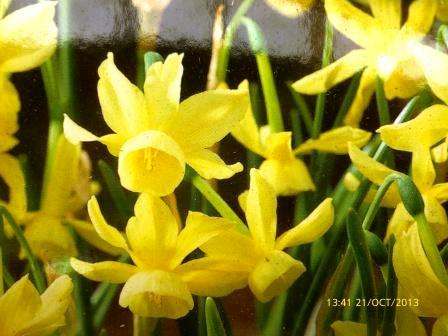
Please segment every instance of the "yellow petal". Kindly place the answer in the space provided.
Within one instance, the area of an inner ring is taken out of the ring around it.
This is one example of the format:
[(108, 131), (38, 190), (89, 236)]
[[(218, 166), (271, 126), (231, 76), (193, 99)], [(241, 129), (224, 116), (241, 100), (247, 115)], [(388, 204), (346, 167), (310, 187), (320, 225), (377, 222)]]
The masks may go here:
[(410, 308), (401, 306), (396, 308), (396, 322), (395, 320), (396, 328), (396, 336), (406, 336), (410, 335), (421, 336), (427, 336), (425, 328), (423, 324), (420, 320)]
[(391, 174), (396, 172), (375, 160), (369, 156), (364, 152), (355, 146), (351, 144), (349, 146), (349, 154), (351, 159), (353, 163), (356, 167), (364, 176), (377, 185), (381, 185), (386, 177)]
[(394, 248), (393, 259), (393, 263), (401, 289), (402, 297), (409, 299), (417, 298), (419, 303), (411, 308), (420, 316), (429, 317), (437, 317), (446, 313), (448, 304), (448, 289), (442, 284), (433, 271), (425, 254), (418, 235), (417, 226), (412, 226), (407, 233), (398, 239)]
[(276, 236), (276, 231), (277, 221), (276, 212), (277, 202), (275, 192), (269, 183), (262, 177), (260, 172), (255, 169), (251, 169), (250, 174), (250, 186), (247, 198), (246, 217), (249, 229), (254, 240), (261, 248), (269, 250), (273, 248)]
[(237, 126), (233, 129), (232, 134), (234, 138), (238, 141), (244, 146), (260, 156), (264, 156), (264, 150), (261, 145), (259, 130), (250, 105), (246, 112), (245, 116)]
[(403, 28), (424, 34), (428, 33), (432, 26), (436, 12), (437, 8), (437, 0), (415, 0), (409, 7), (408, 17), (406, 22)]
[(18, 94), (14, 86), (10, 81), (5, 75), (0, 75), (0, 135), (7, 141), (0, 143), (0, 153), (8, 150), (15, 146), (18, 142), (12, 136), (18, 129), (18, 113), (21, 106)]
[(368, 106), (370, 102), (372, 96), (375, 90), (375, 82), (377, 75), (376, 70), (372, 67), (368, 67), (363, 73), (356, 94), (348, 112), (344, 119), (344, 124), (355, 127), (357, 127), (362, 118), (363, 114), (365, 110)]
[(306, 10), (312, 7), (315, 1), (316, 0), (266, 0), (266, 3), (274, 9), (283, 15), (289, 18), (294, 18), (300, 15)]
[(434, 162), (439, 164), (442, 163), (446, 162), (448, 159), (448, 141), (447, 143), (448, 138), (446, 138), (441, 144), (437, 145), (431, 149), (431, 155)]
[(3, 18), (3, 17), (8, 9), (10, 4), (12, 0), (0, 0), (0, 19)]
[(445, 209), (442, 205), (440, 205), (438, 200), (428, 195), (423, 195), (425, 206), (425, 215), (431, 228), (436, 240), (437, 244), (442, 243), (448, 236), (448, 221)]
[(140, 267), (140, 263), (144, 263), (148, 267), (166, 267), (175, 250), (178, 232), (178, 226), (175, 218), (166, 204), (159, 198), (143, 193), (139, 197), (135, 205), (135, 216), (129, 220), (126, 229), (126, 234), (133, 253), (137, 258), (136, 262)]
[(328, 18), (334, 27), (343, 34), (357, 44), (364, 48), (369, 48), (378, 41), (383, 30), (379, 21), (376, 20), (372, 17), (345, 0), (325, 0), (325, 7)]
[(53, 161), (51, 164), (48, 180), (42, 201), (41, 210), (50, 216), (62, 216), (68, 211), (67, 206), (68, 201), (75, 187), (77, 180), (80, 155), (81, 150), (80, 145), (74, 145), (67, 140), (63, 134), (59, 138), (56, 145)]
[(401, 0), (369, 0), (370, 7), (375, 18), (381, 21), (381, 23), (389, 28), (395, 29), (399, 29), (401, 25)]
[[(310, 95), (325, 92), (339, 83), (349, 78), (365, 67), (369, 65), (369, 54), (366, 50), (358, 49), (350, 52), (338, 60), (328, 66), (309, 75), (295, 82), (292, 86), (298, 92)], [(326, 1), (327, 4), (330, 1)]]
[(287, 254), (281, 251), (274, 251), (260, 261), (252, 272), (249, 277), (249, 287), (256, 297), (261, 302), (265, 302), (269, 301), (273, 298), (289, 288), (292, 284), (306, 269), (304, 265)]
[[(430, 86), (435, 95), (441, 99), (446, 103), (448, 102), (448, 84), (446, 81), (446, 77), (448, 74), (448, 55), (435, 49), (418, 43), (412, 44), (412, 52), (416, 57), (423, 71), (429, 86)], [(426, 11), (421, 12), (426, 14)]]
[(397, 239), (398, 238), (408, 231), (410, 227), (415, 223), (414, 219), (409, 214), (402, 203), (399, 203), (396, 208), (387, 226), (387, 231), (385, 239), (386, 241), (393, 233)]
[(16, 332), (20, 330), (28, 321), (32, 320), (42, 303), (39, 294), (27, 276), (24, 276), (10, 287), (6, 293), (0, 298), (0, 329), (3, 335), (16, 335)]
[[(16, 220), (21, 221), (25, 215), (27, 210), (27, 201), (24, 175), (21, 168), (20, 162), (14, 157), (8, 154), (0, 154), (0, 177), (8, 188), (8, 199), (5, 204)], [(4, 203), (1, 200), (0, 203)]]
[(76, 247), (72, 237), (68, 231), (63, 225), (60, 218), (55, 218), (37, 215), (30, 223), (26, 223), (25, 236), (29, 242), (30, 245), (35, 254), (45, 261), (67, 257), (76, 256)]
[(248, 236), (240, 233), (234, 230), (229, 230), (222, 233), (201, 245), (200, 248), (208, 256), (228, 257), (234, 259), (243, 260), (247, 263), (258, 260), (260, 256), (252, 239)]
[(182, 62), (183, 54), (169, 54), (164, 62), (158, 62), (151, 65), (146, 72), (146, 77), (144, 85), (144, 89), (147, 107), (148, 106), (150, 125), (155, 128), (160, 129), (165, 122), (176, 112), (178, 111), (179, 105), (181, 86), (181, 80), (183, 72)]
[(337, 321), (333, 323), (332, 322), (331, 327), (335, 332), (335, 336), (367, 336), (367, 325), (363, 323), (354, 322), (350, 321)]
[(436, 173), (432, 162), (430, 150), (424, 148), (420, 148), (413, 152), (411, 165), (412, 171), (412, 177), (415, 183), (420, 190), (424, 192), (430, 188), (434, 182), (436, 177)]
[(436, 321), (433, 326), (432, 332), (432, 336), (448, 336), (448, 314), (446, 314), (444, 315), (438, 319)]
[(136, 192), (147, 192), (157, 196), (165, 196), (173, 192), (183, 179), (185, 171), (185, 162), (184, 153), (177, 142), (165, 133), (158, 131), (146, 131), (130, 139), (123, 145), (119, 156), (118, 171), (122, 185), (129, 190)]
[(383, 126), (377, 130), (381, 135), (382, 140), (390, 147), (394, 149), (412, 152), (422, 147), (430, 147), (446, 137), (448, 134), (448, 107), (444, 105), (433, 105), (423, 111), (415, 118), (407, 122), (399, 124)]
[(232, 177), (235, 173), (239, 173), (243, 170), (243, 166), (239, 162), (231, 165), (227, 165), (220, 157), (219, 155), (207, 149), (201, 149), (194, 152), (188, 153), (186, 157), (186, 161), (198, 174), (207, 179), (213, 179), (211, 178), (222, 179), (226, 179)]
[(108, 243), (103, 239), (99, 235), (91, 223), (79, 220), (71, 219), (66, 220), (76, 231), (81, 237), (91, 245), (100, 250), (104, 252), (113, 256), (117, 256), (123, 253), (124, 250), (113, 246)]
[(193, 307), (194, 303), (188, 288), (186, 284), (175, 274), (162, 271), (154, 271), (150, 272), (139, 272), (134, 275), (126, 282), (120, 295), (119, 302), (120, 306), (127, 307), (135, 314), (140, 316), (158, 318), (167, 318), (176, 319), (185, 316)]
[(73, 284), (69, 276), (63, 275), (55, 280), (45, 291), (41, 296), (42, 304), (34, 317), (31, 321), (27, 321), (26, 325), (18, 332), (18, 335), (33, 336), (38, 336), (49, 335), (58, 328), (66, 324), (65, 313), (71, 301), (71, 293), (73, 289)]
[(57, 40), (57, 29), (54, 20), (56, 1), (45, 1), (40, 3), (28, 6), (15, 11), (4, 18), (0, 22), (0, 71), (9, 73), (13, 72), (26, 71), (39, 66), (51, 56), (56, 48)]
[(103, 144), (106, 145), (108, 150), (112, 155), (117, 156), (119, 155), (121, 148), (123, 145), (128, 139), (124, 136), (120, 134), (109, 134), (103, 136), (97, 139)]
[(276, 242), (275, 248), (281, 250), (285, 249), (285, 248), (309, 243), (318, 239), (324, 235), (333, 223), (334, 219), (334, 209), (331, 198), (327, 198), (304, 220), (293, 228), (287, 231), (278, 238)]
[(85, 142), (98, 141), (98, 137), (93, 134), (77, 124), (71, 119), (68, 115), (64, 114), (64, 118), (63, 125), (64, 133), (68, 141), (75, 145), (81, 142)]
[[(381, 68), (385, 65), (380, 62), (387, 62), (387, 56), (379, 59), (378, 66), (379, 75), (382, 79), (384, 83), (384, 89), (387, 99), (402, 98), (409, 98), (419, 93), (425, 84), (425, 76), (415, 57), (411, 57), (403, 59), (398, 59), (402, 55), (397, 55), (398, 60), (393, 60), (390, 69), (388, 64), (386, 63), (385, 69)], [(404, 52), (401, 47), (397, 52), (402, 53)]]
[(448, 200), (448, 183), (440, 183), (432, 186), (430, 192), (429, 190), (429, 194), (436, 198), (439, 202), (440, 203), (442, 203)]
[(104, 119), (108, 126), (116, 133), (120, 133), (129, 137), (137, 134), (149, 128), (149, 117), (144, 96), (142, 92), (125, 77), (117, 68), (114, 63), (113, 53), (108, 53), (108, 57), (100, 66), (98, 70), (100, 78), (98, 85), (98, 94)]
[(296, 195), (301, 192), (306, 191), (315, 190), (315, 186), (304, 162), (299, 159), (293, 159), (284, 161), (267, 159), (261, 164), (259, 169), (261, 174), (274, 189), (277, 195), (286, 196)]
[(266, 157), (269, 159), (280, 160), (280, 161), (285, 160), (290, 160), (294, 158), (291, 146), (291, 140), (292, 136), (291, 132), (281, 132), (269, 134), (266, 138), (265, 144), (264, 145), (266, 149), (265, 150)]
[(166, 127), (166, 133), (175, 139), (186, 153), (195, 151), (202, 148), (208, 148), (223, 138), (236, 127), (243, 118), (249, 105), (249, 98), (246, 90), (241, 89), (237, 90), (228, 90), (218, 89), (204, 92), (194, 95), (185, 100), (180, 104), (179, 111), (171, 120)]
[(186, 256), (205, 243), (217, 235), (234, 227), (234, 224), (228, 220), (220, 217), (211, 217), (198, 212), (192, 212), (190, 211), (187, 216), (185, 228), (180, 233), (177, 240), (176, 253), (173, 262), (176, 267)]
[(438, 19), (443, 22), (446, 23), (448, 20), (448, 2), (445, 0), (439, 0), (438, 3), (437, 13), (436, 14)]
[(127, 250), (127, 244), (122, 234), (115, 228), (107, 223), (102, 214), (97, 199), (93, 196), (87, 204), (88, 212), (93, 225), (100, 238), (112, 245), (118, 248), (122, 249)]
[(321, 134), (318, 139), (309, 139), (294, 150), (294, 154), (303, 154), (311, 152), (313, 150), (317, 150), (337, 154), (348, 154), (348, 142), (349, 142), (358, 147), (362, 147), (371, 139), (371, 133), (366, 131), (348, 126), (345, 126), (330, 130)]
[(95, 263), (90, 263), (79, 260), (75, 258), (71, 258), (70, 261), (71, 267), (77, 272), (91, 280), (112, 283), (117, 283), (117, 284), (126, 282), (129, 278), (138, 272), (138, 268), (132, 265), (127, 264), (118, 262), (111, 261), (107, 261)]
[(175, 269), (175, 273), (178, 274), (187, 285), (192, 294), (202, 296), (211, 296), (216, 297), (225, 296), (237, 289), (241, 289), (247, 285), (248, 274), (250, 270), (250, 266), (239, 259), (220, 256), (222, 257), (206, 257), (193, 260), (181, 265)]

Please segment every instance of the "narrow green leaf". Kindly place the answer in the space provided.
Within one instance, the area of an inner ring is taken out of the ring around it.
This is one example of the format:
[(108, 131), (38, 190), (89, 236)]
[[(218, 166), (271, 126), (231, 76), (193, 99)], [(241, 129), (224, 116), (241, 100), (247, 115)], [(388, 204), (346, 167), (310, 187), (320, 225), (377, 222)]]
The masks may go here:
[(206, 322), (207, 328), (207, 336), (226, 336), (227, 334), (224, 328), (219, 312), (215, 303), (213, 299), (209, 297), (207, 297), (205, 305)]
[[(390, 299), (391, 301), (396, 298), (397, 294), (397, 278), (394, 269), (392, 259), (393, 249), (395, 242), (395, 238), (392, 234), (388, 241), (388, 257), (387, 278), (386, 299)], [(395, 332), (395, 315), (396, 309), (395, 305), (386, 305), (384, 309), (382, 325), (382, 335), (384, 336), (393, 335)]]

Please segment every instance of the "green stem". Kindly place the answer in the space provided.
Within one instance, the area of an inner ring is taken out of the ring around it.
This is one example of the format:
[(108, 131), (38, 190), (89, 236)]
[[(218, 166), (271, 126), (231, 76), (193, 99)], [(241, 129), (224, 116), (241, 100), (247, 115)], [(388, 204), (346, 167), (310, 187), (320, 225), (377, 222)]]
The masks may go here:
[(217, 77), (218, 81), (226, 82), (228, 64), (229, 64), (230, 51), (233, 43), (234, 36), (236, 32), (240, 25), (242, 18), (253, 4), (254, 0), (244, 0), (239, 7), (232, 18), (226, 29), (224, 37), (223, 45), (219, 53), (218, 59), (217, 70)]
[[(354, 256), (361, 279), (361, 284), (363, 292), (363, 295), (366, 301), (371, 300), (377, 297), (372, 262), (369, 250), (366, 241), (364, 232), (358, 215), (353, 209), (348, 214), (346, 223), (348, 236), (351, 248), (352, 247)], [(376, 306), (367, 304), (365, 308), (366, 309), (367, 325), (367, 336), (376, 336), (377, 332), (378, 314)]]
[(72, 274), (72, 278), (74, 285), (74, 298), (76, 307), (77, 317), (78, 325), (77, 323), (78, 332), (77, 334), (81, 336), (84, 335), (93, 335), (93, 328), (90, 317), (91, 313), (90, 305), (87, 299), (86, 300), (87, 294), (86, 281), (78, 273)]
[(156, 327), (158, 319), (154, 318), (147, 318), (135, 315), (133, 317), (133, 335), (136, 336), (148, 336), (152, 335)]
[(237, 230), (242, 233), (247, 234), (248, 232), (247, 227), (234, 211), (231, 208), (211, 186), (208, 182), (198, 175), (189, 167), (186, 174), (186, 179), (196, 187), (201, 193), (212, 205), (218, 212), (221, 216), (233, 222)]
[(285, 312), (286, 304), (288, 296), (286, 291), (279, 296), (275, 300), (269, 312), (267, 322), (263, 329), (261, 334), (262, 336), (281, 335), (282, 331), (283, 323), (283, 317)]
[(414, 217), (417, 223), (418, 230), (421, 242), (427, 257), (430, 263), (433, 270), (441, 282), (448, 288), (448, 275), (442, 259), (438, 250), (437, 245), (432, 231), (427, 221), (426, 217), (423, 212)]
[(106, 318), (110, 308), (120, 288), (120, 286), (116, 284), (108, 284), (110, 285), (101, 300), (99, 305), (97, 307), (93, 307), (94, 314), (93, 321), (94, 330), (97, 331), (101, 329), (104, 322)]
[(97, 163), (108, 190), (113, 200), (114, 204), (118, 211), (120, 215), (125, 221), (132, 216), (133, 212), (132, 206), (124, 193), (118, 178), (115, 174), (113, 170), (105, 161), (101, 160)]
[(342, 123), (354, 99), (359, 86), (359, 84), (362, 74), (362, 72), (358, 72), (358, 73), (354, 75), (345, 94), (343, 101), (339, 109), (333, 124), (333, 128), (339, 127)]
[[(393, 265), (392, 254), (393, 256), (393, 249), (395, 242), (395, 238), (392, 234), (388, 241), (388, 253), (387, 274), (387, 278), (386, 299), (394, 300), (397, 296), (397, 290), (398, 288), (397, 283), (397, 279)], [(382, 324), (382, 336), (394, 335), (395, 331), (395, 314), (396, 310), (395, 305), (387, 305), (384, 309)]]
[(307, 103), (306, 102), (305, 98), (299, 93), (292, 88), (292, 83), (288, 81), (287, 85), (292, 97), (295, 104), (303, 121), (306, 130), (309, 136), (312, 134), (313, 122), (310, 110)]
[(209, 297), (207, 297), (205, 305), (206, 324), (207, 328), (207, 336), (226, 336), (227, 334), (220, 316), (219, 312), (215, 303), (213, 299)]
[(390, 116), (388, 104), (385, 94), (384, 87), (382, 79), (378, 76), (376, 79), (375, 85), (376, 95), (376, 99), (377, 107), (379, 115), (379, 121), (381, 126), (390, 124), (391, 120), (390, 121)]
[(249, 41), (252, 51), (255, 55), (263, 92), (267, 115), (268, 123), (272, 132), (275, 133), (284, 131), (284, 127), (281, 110), (271, 65), (267, 51), (265, 39), (261, 29), (259, 25), (251, 19), (244, 16), (241, 21), (246, 27), (248, 33)]
[[(323, 119), (325, 108), (325, 99), (326, 93), (322, 93), (317, 96), (315, 112), (311, 136), (314, 138), (318, 138), (320, 134), (322, 126)], [(331, 24), (327, 18), (325, 25), (325, 32), (323, 52), (322, 59), (322, 68), (326, 67), (331, 63), (333, 51), (333, 29)]]
[(15, 236), (24, 252), (29, 263), (30, 268), (35, 282), (36, 287), (39, 293), (43, 293), (46, 287), (46, 283), (45, 278), (38, 262), (32, 251), (30, 246), (24, 235), (22, 230), (12, 216), (8, 210), (4, 207), (0, 205), (0, 215), (6, 218), (11, 227), (14, 232)]
[(37, 211), (39, 207), (39, 194), (34, 178), (33, 173), (28, 157), (24, 154), (20, 154), (18, 157), (25, 179), (25, 183), (27, 199), (27, 204), (28, 210)]

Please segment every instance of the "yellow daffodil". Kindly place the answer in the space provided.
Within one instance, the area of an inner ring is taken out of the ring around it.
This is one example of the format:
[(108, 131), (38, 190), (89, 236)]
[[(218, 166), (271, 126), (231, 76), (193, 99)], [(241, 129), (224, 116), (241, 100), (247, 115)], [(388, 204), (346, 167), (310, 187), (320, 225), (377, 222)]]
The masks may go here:
[(5, 336), (45, 336), (50, 335), (60, 327), (65, 326), (65, 319), (64, 315), (71, 299), (70, 295), (73, 287), (70, 277), (66, 276), (62, 276), (55, 280), (41, 296), (34, 287), (32, 283), (28, 280), (28, 276), (24, 276), (9, 289), (0, 299), (0, 335)]
[(446, 0), (438, 0), (438, 5), (437, 12), (436, 14), (438, 19), (443, 22), (448, 22), (448, 1)]
[(317, 150), (339, 154), (347, 154), (347, 143), (352, 142), (360, 146), (365, 145), (370, 138), (370, 133), (365, 131), (348, 127), (342, 127), (324, 133), (317, 139), (310, 139), (295, 149), (291, 148), (291, 132), (287, 132), (271, 133), (269, 126), (265, 126), (258, 128), (252, 111), (249, 107), (244, 118), (238, 126), (232, 131), (232, 135), (242, 144), (253, 152), (265, 158), (259, 168), (262, 175), (274, 188), (277, 195), (286, 196), (294, 195), (300, 192), (314, 190), (315, 186), (304, 162), (295, 156), (309, 153), (313, 150)]
[(252, 168), (251, 173), (250, 186), (246, 199), (243, 203), (250, 235), (245, 235), (234, 230), (225, 232), (205, 243), (201, 248), (209, 257), (227, 258), (229, 264), (234, 263), (247, 272), (247, 281), (251, 290), (260, 302), (267, 302), (288, 288), (306, 269), (304, 265), (283, 251), (287, 247), (309, 243), (321, 237), (333, 223), (334, 211), (331, 199), (327, 199), (323, 202), (303, 221), (293, 228), (284, 233), (276, 239), (277, 225), (276, 209), (277, 205), (275, 193), (271, 185), (266, 181), (258, 170)]
[(128, 307), (135, 314), (148, 317), (178, 318), (187, 314), (193, 307), (192, 294), (204, 296), (222, 296), (244, 286), (245, 273), (241, 263), (237, 265), (226, 263), (224, 258), (201, 258), (182, 263), (186, 256), (213, 237), (231, 228), (233, 224), (222, 218), (210, 217), (197, 212), (189, 212), (184, 230), (180, 231), (175, 218), (165, 203), (160, 199), (144, 192), (139, 197), (135, 205), (135, 216), (129, 219), (126, 229), (126, 237), (104, 220), (95, 197), (88, 202), (89, 215), (99, 235), (111, 245), (127, 250), (136, 266), (110, 261), (101, 262), (92, 264), (75, 259), (70, 260), (72, 267), (78, 272), (91, 280), (115, 283), (125, 283), (119, 299), (119, 304), (123, 307)]
[(78, 234), (90, 243), (103, 251), (113, 254), (119, 254), (120, 250), (114, 248), (99, 238), (91, 224), (85, 221), (76, 219), (75, 215), (85, 204), (92, 195), (90, 173), (85, 171), (85, 167), (86, 158), (79, 160), (86, 154), (82, 155), (80, 145), (74, 145), (68, 142), (62, 134), (58, 141), (46, 188), (39, 211), (28, 214), (22, 222), (25, 226), (25, 235), (34, 251), (41, 259), (46, 260), (62, 257), (68, 257), (76, 255), (76, 249), (74, 241), (64, 224), (71, 224)]
[(17, 116), (20, 109), (20, 102), (18, 93), (9, 79), (11, 73), (26, 71), (36, 67), (40, 65), (50, 57), (56, 48), (57, 40), (57, 29), (53, 20), (55, 13), (56, 1), (46, 1), (19, 9), (4, 17), (6, 11), (10, 1), (3, 1), (0, 4), (0, 151), (3, 152), (12, 148), (17, 142), (13, 134), (18, 130), (18, 121)]
[(369, 3), (373, 16), (369, 15), (346, 0), (325, 0), (325, 7), (328, 18), (335, 28), (362, 48), (352, 51), (327, 67), (297, 81), (293, 86), (298, 91), (305, 94), (315, 94), (324, 92), (358, 72), (363, 70), (358, 90), (350, 109), (345, 119), (345, 123), (349, 125), (356, 125), (360, 122), (363, 112), (369, 103), (374, 90), (377, 75), (383, 80), (387, 99), (400, 98), (408, 98), (417, 93), (426, 81), (437, 96), (443, 100), (448, 102), (448, 84), (445, 79), (448, 72), (448, 55), (419, 43), (431, 27), (437, 8), (437, 0), (415, 0), (410, 5), (406, 22), (402, 25), (402, 11), (401, 0), (370, 0)]
[(394, 248), (393, 259), (393, 263), (398, 280), (401, 297), (406, 298), (419, 303), (411, 305), (411, 308), (417, 316), (437, 318), (432, 330), (432, 336), (443, 336), (447, 335), (448, 327), (448, 288), (442, 284), (432, 269), (424, 251), (418, 233), (417, 229), (414, 225), (408, 232), (398, 239)]
[[(416, 336), (427, 336), (424, 325), (420, 320), (413, 312), (410, 308), (406, 307), (396, 307), (396, 313), (395, 324), (396, 330), (394, 335), (399, 336), (407, 336), (411, 335)], [(367, 325), (363, 323), (354, 322), (350, 321), (336, 321), (331, 326), (335, 333), (335, 336), (367, 336)]]
[[(440, 242), (448, 237), (448, 222), (446, 213), (441, 203), (445, 202), (448, 198), (448, 183), (434, 184), (434, 179), (430, 185), (424, 184), (419, 180), (417, 175), (412, 178), (422, 195), (425, 205), (425, 214), (434, 232), (437, 241)], [(396, 208), (388, 225), (386, 237), (392, 233), (399, 236), (409, 229), (415, 222), (411, 215), (406, 210), (400, 198), (397, 186), (393, 184), (386, 194), (381, 206)], [(373, 183), (377, 186), (381, 185), (387, 176), (397, 172), (376, 161), (355, 146), (350, 146), (349, 154), (352, 161), (361, 173)], [(356, 189), (359, 182), (348, 182), (347, 187), (351, 190)]]
[(170, 54), (164, 62), (157, 62), (148, 69), (143, 93), (126, 78), (116, 67), (113, 60), (113, 56), (110, 52), (108, 57), (99, 68), (100, 79), (98, 85), (98, 93), (104, 119), (114, 133), (97, 137), (73, 123), (70, 119), (66, 118), (64, 124), (65, 133), (71, 141), (99, 141), (108, 146), (110, 153), (118, 157), (118, 171), (122, 185), (129, 190), (137, 192), (147, 192), (157, 196), (164, 196), (172, 193), (183, 179), (186, 163), (207, 179), (215, 178), (222, 179), (228, 178), (242, 170), (242, 164), (226, 165), (218, 155), (208, 149), (231, 131), (243, 117), (248, 105), (248, 98), (245, 90), (226, 90), (222, 89), (212, 90), (197, 94), (179, 103), (181, 78), (183, 72), (182, 55)]
[(268, 5), (283, 15), (290, 18), (294, 18), (302, 14), (306, 10), (310, 9), (314, 4), (316, 0), (265, 0)]

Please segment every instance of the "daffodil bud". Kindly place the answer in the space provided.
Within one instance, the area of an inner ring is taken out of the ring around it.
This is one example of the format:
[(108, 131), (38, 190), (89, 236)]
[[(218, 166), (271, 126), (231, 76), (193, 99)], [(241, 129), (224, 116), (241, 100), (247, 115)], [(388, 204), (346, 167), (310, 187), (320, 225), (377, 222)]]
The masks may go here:
[(369, 231), (365, 230), (364, 233), (367, 245), (368, 248), (372, 257), (378, 265), (382, 265), (387, 264), (388, 257), (387, 252), (387, 251), (380, 238), (375, 234)]
[(144, 58), (145, 71), (152, 65), (157, 62), (163, 62), (164, 60), (162, 56), (159, 53), (150, 51), (150, 52), (145, 53)]
[(424, 204), (423, 199), (415, 184), (409, 176), (400, 174), (397, 178), (397, 182), (400, 196), (405, 207), (409, 214), (414, 217), (420, 214), (424, 213)]

